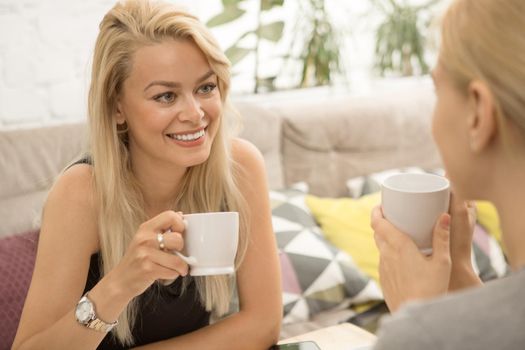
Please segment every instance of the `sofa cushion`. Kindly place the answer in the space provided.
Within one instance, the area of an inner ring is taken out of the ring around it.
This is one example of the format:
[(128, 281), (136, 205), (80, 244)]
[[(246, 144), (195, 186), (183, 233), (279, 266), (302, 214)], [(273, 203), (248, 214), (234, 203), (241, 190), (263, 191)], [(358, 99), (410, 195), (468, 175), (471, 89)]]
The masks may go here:
[(414, 88), (398, 89), (395, 94), (382, 92), (367, 96), (338, 96), (321, 99), (304, 99), (294, 103), (287, 102), (273, 107), (283, 118), (283, 160), (286, 184), (305, 180), (310, 186), (310, 192), (315, 195), (329, 197), (340, 197), (346, 194), (344, 183), (349, 178), (399, 166), (417, 166), (432, 168), (440, 166), (440, 159), (431, 137), (430, 125), (435, 97), (430, 84)]
[(86, 125), (82, 122), (75, 122), (56, 125), (19, 127), (13, 129), (5, 128), (0, 131), (0, 178), (2, 182), (0, 189), (0, 215), (2, 222), (0, 229), (0, 237), (33, 229), (33, 221), (39, 217), (45, 194), (61, 170), (83, 152), (86, 141)]
[(324, 237), (305, 204), (305, 193), (299, 190), (290, 189), (279, 191), (271, 191), (270, 195), (272, 206), (272, 218), (280, 255), (283, 293), (284, 315), (283, 323), (288, 323), (308, 320), (312, 316), (324, 310), (347, 306), (351, 304), (380, 299), (382, 296), (375, 282), (366, 277), (356, 266), (349, 255), (329, 243)]
[(326, 238), (333, 244), (346, 252), (351, 256), (362, 271), (375, 280), (379, 281), (378, 273), (379, 253), (375, 245), (373, 237), (373, 231), (370, 226), (370, 215), (372, 208), (379, 204), (381, 196), (378, 193), (370, 195), (364, 196), (358, 199), (344, 198), (323, 198), (310, 195), (305, 199), (308, 207), (320, 225)]
[(32, 231), (0, 239), (0, 349), (9, 349), (16, 333), (22, 310), (25, 300), (32, 276), (36, 254), (39, 231)]

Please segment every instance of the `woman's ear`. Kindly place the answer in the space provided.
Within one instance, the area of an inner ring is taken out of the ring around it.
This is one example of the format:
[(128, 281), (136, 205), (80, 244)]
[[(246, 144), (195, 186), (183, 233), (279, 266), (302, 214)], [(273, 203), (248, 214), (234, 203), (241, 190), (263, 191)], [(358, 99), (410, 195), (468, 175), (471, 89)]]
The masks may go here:
[(117, 99), (116, 110), (115, 115), (115, 119), (118, 125), (122, 125), (127, 122), (126, 121), (124, 114), (122, 112), (122, 108), (121, 104), (120, 99)]
[(497, 127), (497, 112), (495, 106), (495, 101), (492, 93), (486, 84), (478, 80), (475, 80), (470, 83), (468, 88), (469, 112), (470, 114), (467, 119), (468, 125), (468, 132), (471, 150), (476, 153), (483, 151), (493, 140), (496, 135)]

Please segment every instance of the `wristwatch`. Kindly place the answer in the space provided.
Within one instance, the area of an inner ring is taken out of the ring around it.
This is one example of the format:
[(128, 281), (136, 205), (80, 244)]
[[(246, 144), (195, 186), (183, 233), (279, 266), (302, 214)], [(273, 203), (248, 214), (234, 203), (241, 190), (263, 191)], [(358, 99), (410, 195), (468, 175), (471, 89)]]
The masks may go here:
[(88, 298), (88, 293), (86, 293), (79, 301), (76, 307), (75, 315), (78, 322), (85, 327), (106, 333), (110, 331), (118, 324), (118, 320), (112, 323), (107, 323), (99, 319), (96, 314), (93, 302)]

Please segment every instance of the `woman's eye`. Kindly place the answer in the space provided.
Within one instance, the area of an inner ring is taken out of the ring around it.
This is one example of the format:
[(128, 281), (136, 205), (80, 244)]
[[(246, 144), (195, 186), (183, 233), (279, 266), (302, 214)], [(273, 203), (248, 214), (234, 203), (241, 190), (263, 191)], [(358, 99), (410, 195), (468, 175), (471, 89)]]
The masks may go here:
[(175, 98), (175, 94), (171, 92), (167, 92), (165, 93), (164, 93), (157, 95), (154, 97), (155, 101), (163, 103), (169, 103), (173, 102)]
[(216, 85), (212, 83), (210, 83), (205, 85), (201, 87), (200, 87), (198, 91), (201, 93), (206, 94), (211, 93), (214, 89), (215, 91)]

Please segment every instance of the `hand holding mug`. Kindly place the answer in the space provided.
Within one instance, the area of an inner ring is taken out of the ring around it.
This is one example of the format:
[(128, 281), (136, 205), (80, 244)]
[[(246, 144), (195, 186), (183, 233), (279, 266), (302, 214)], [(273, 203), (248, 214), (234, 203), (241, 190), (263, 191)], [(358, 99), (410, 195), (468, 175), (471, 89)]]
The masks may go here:
[[(130, 299), (142, 293), (153, 283), (157, 280), (173, 280), (181, 275), (185, 276), (188, 272), (188, 264), (178, 256), (167, 252), (171, 250), (181, 251), (184, 247), (184, 240), (181, 233), (185, 228), (182, 215), (173, 211), (166, 211), (141, 224), (128, 247), (124, 256), (121, 261), (106, 277), (112, 281), (120, 290), (125, 290), (131, 294)], [(171, 232), (162, 234), (162, 241), (158, 240), (158, 234), (165, 232), (169, 228)]]
[(393, 175), (384, 180), (382, 187), (382, 209), (376, 208), (372, 215), (372, 226), (375, 232), (376, 243), (380, 252), (380, 279), (387, 303), (391, 310), (396, 310), (400, 304), (410, 299), (427, 298), (447, 292), (451, 267), (450, 266), (449, 235), (450, 217), (447, 213), (449, 206), (449, 193), (450, 183), (446, 178), (431, 174), (403, 173)]
[(390, 310), (394, 312), (404, 303), (411, 300), (431, 298), (446, 293), (448, 288), (451, 268), (449, 245), (449, 232), (450, 218), (449, 214), (442, 214), (439, 218), (434, 227), (432, 235), (432, 246), (433, 252), (431, 256), (424, 255), (411, 237), (400, 231), (384, 217), (380, 206), (373, 209), (371, 220), (375, 241), (380, 253), (379, 276), (385, 300)]

